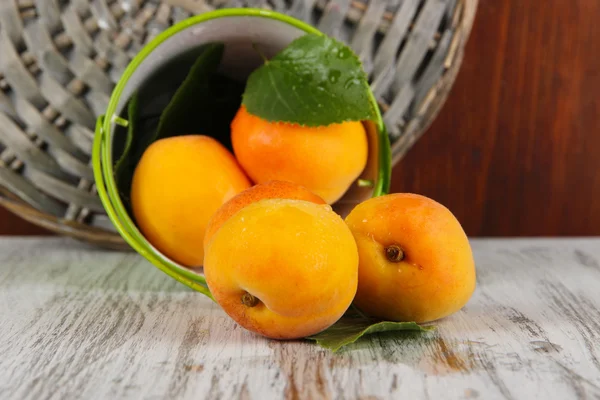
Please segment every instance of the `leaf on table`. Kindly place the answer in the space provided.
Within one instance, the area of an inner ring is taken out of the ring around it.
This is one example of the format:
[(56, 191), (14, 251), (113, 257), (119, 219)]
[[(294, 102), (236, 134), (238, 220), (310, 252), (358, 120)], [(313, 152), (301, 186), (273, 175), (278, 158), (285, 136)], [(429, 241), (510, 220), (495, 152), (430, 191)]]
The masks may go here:
[(354, 343), (360, 338), (374, 333), (408, 331), (427, 332), (436, 328), (429, 326), (425, 327), (413, 322), (401, 322), (377, 321), (361, 316), (349, 311), (336, 323), (324, 331), (312, 336), (307, 337), (306, 339), (313, 340), (320, 346), (336, 352), (345, 346)]
[(243, 102), (249, 113), (270, 121), (295, 123), (306, 126), (322, 126), (349, 121), (376, 120), (376, 114), (367, 78), (359, 59), (348, 46), (327, 36), (309, 34), (298, 38), (270, 60), (266, 60), (264, 65), (254, 71), (248, 79), (244, 95)]

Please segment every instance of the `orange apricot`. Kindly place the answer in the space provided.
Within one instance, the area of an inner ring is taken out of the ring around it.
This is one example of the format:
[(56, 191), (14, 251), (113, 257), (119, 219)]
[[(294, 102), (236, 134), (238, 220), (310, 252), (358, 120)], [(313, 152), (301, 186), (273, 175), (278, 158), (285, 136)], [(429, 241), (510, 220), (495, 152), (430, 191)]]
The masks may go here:
[(290, 182), (282, 181), (270, 181), (266, 183), (256, 185), (240, 193), (231, 199), (221, 207), (217, 211), (209, 221), (204, 239), (204, 244), (205, 248), (210, 239), (223, 223), (234, 214), (249, 204), (264, 199), (276, 199), (274, 198), (287, 199), (304, 200), (319, 204), (325, 204), (325, 201), (302, 186)]
[(235, 155), (243, 168), (254, 182), (263, 183), (272, 180), (281, 180), (290, 181), (301, 185), (323, 198), (327, 203), (332, 204), (342, 197), (355, 180), (360, 176), (366, 165), (368, 154), (368, 142), (365, 128), (361, 122), (348, 122), (319, 127), (306, 127), (295, 124), (270, 122), (250, 114), (242, 105), (231, 124), (231, 136)]
[(356, 292), (358, 268), (358, 253), (352, 234), (340, 216), (334, 213), (329, 205), (323, 205), (301, 200), (279, 199), (264, 199), (248, 205), (230, 217), (213, 236), (206, 249), (204, 271), (208, 285), (215, 299), (228, 315), (244, 328), (267, 337), (277, 339), (289, 339), (300, 338), (320, 332), (335, 323), (349, 307)]
[(392, 194), (370, 199), (360, 204), (346, 217), (346, 221), (355, 238), (359, 252), (359, 282), (355, 303), (358, 308), (371, 316), (394, 321), (412, 321), (423, 323), (445, 317), (461, 309), (468, 301), (474, 292), (476, 284), (476, 272), (469, 241), (459, 222), (447, 208), (431, 199), (416, 194)]
[(210, 218), (219, 207), (240, 192), (248, 188), (251, 184), (231, 153), (215, 139), (200, 135), (186, 135), (158, 140), (149, 146), (142, 156), (134, 172), (131, 190), (131, 205), (135, 220), (140, 230), (151, 244), (169, 258), (185, 266), (197, 267), (202, 265), (204, 254), (203, 243), (206, 227)]

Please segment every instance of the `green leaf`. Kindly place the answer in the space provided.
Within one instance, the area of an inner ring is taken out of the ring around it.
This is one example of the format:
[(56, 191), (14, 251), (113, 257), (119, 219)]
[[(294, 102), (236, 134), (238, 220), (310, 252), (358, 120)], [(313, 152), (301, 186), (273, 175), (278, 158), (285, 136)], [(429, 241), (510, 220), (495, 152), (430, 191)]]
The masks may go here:
[(197, 59), (186, 78), (178, 89), (168, 105), (161, 115), (158, 127), (153, 141), (172, 136), (186, 134), (194, 134), (199, 132), (190, 131), (190, 126), (201, 111), (200, 107), (208, 102), (216, 94), (211, 92), (211, 80), (220, 63), (224, 50), (224, 46), (221, 42), (208, 45), (204, 51)]
[(313, 340), (320, 346), (336, 352), (345, 346), (354, 343), (360, 338), (370, 334), (384, 332), (410, 331), (427, 332), (436, 328), (429, 326), (425, 327), (413, 322), (400, 322), (378, 321), (361, 316), (349, 311), (338, 321), (335, 324), (324, 331), (312, 336), (307, 337), (306, 339)]
[(124, 147), (123, 151), (114, 168), (114, 174), (117, 186), (119, 188), (123, 187), (124, 184), (131, 179), (130, 174), (130, 166), (129, 166), (133, 140), (136, 135), (137, 124), (139, 116), (139, 98), (137, 92), (134, 93), (129, 102), (127, 108), (127, 118), (128, 124)]
[(322, 126), (349, 121), (376, 120), (376, 114), (367, 78), (359, 59), (350, 48), (335, 39), (326, 36), (308, 34), (296, 39), (282, 51), (251, 74), (248, 79), (243, 102), (249, 113), (270, 121), (288, 122), (308, 126)]

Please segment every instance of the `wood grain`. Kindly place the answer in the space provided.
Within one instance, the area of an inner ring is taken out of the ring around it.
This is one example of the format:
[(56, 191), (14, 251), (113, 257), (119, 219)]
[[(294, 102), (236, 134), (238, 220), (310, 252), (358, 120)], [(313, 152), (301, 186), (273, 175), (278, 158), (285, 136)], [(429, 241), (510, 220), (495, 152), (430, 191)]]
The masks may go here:
[(430, 335), (381, 335), (362, 340), (336, 355), (305, 342), (277, 342), (258, 337), (237, 326), (213, 303), (161, 273), (137, 255), (89, 249), (66, 239), (4, 238), (0, 240), (0, 355), (0, 398), (5, 399), (221, 399), (347, 399), (575, 399), (598, 399), (600, 395), (600, 294), (596, 285), (600, 278), (600, 239), (558, 240), (474, 240), (473, 245), (478, 271), (478, 289), (469, 304), (460, 312), (438, 323), (437, 333)]
[(595, 21), (600, 12), (600, 2), (587, 0), (505, 1), (482, 0), (479, 6), (462, 69), (444, 108), (430, 129), (393, 171), (393, 191), (412, 191), (434, 197), (455, 212), (470, 236), (595, 235), (600, 234), (600, 202), (593, 200), (600, 192), (600, 159), (596, 154), (600, 144), (598, 129), (600, 125), (600, 59), (596, 56), (600, 51), (600, 25)]

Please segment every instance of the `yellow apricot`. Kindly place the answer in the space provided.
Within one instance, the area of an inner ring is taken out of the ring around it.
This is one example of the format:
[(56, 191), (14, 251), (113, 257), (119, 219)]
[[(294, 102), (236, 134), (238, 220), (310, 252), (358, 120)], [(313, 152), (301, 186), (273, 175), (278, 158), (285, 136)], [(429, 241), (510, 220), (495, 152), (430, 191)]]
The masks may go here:
[(230, 217), (214, 235), (207, 245), (204, 270), (208, 285), (214, 297), (228, 315), (246, 329), (270, 338), (281, 339), (300, 338), (320, 332), (336, 322), (350, 306), (357, 289), (358, 257), (356, 244), (348, 228), (340, 217), (332, 211), (330, 205), (321, 205), (301, 200), (277, 199), (264, 199), (248, 205)]
[(332, 204), (340, 199), (365, 168), (368, 155), (368, 141), (365, 128), (361, 122), (348, 122), (320, 127), (305, 127), (295, 124), (269, 122), (251, 114), (242, 106), (232, 122), (231, 127), (232, 142), (235, 154), (240, 164), (255, 183), (262, 183), (272, 180), (282, 180), (297, 183), (323, 198), (327, 203)]
[(476, 284), (476, 272), (469, 241), (460, 224), (448, 209), (435, 201), (423, 196), (412, 194), (392, 194), (370, 199), (360, 204), (346, 217), (346, 221), (356, 240), (359, 252), (359, 282), (355, 303), (358, 308), (369, 315), (388, 320), (403, 321), (427, 322), (448, 316), (462, 308), (473, 294)]
[(186, 135), (158, 140), (148, 147), (141, 158), (134, 172), (131, 190), (131, 204), (135, 220), (140, 230), (150, 243), (169, 258), (185, 266), (197, 267), (202, 265), (204, 255), (203, 241), (208, 221), (219, 207), (237, 194), (250, 186), (250, 182), (230, 152), (213, 138), (200, 135)]

